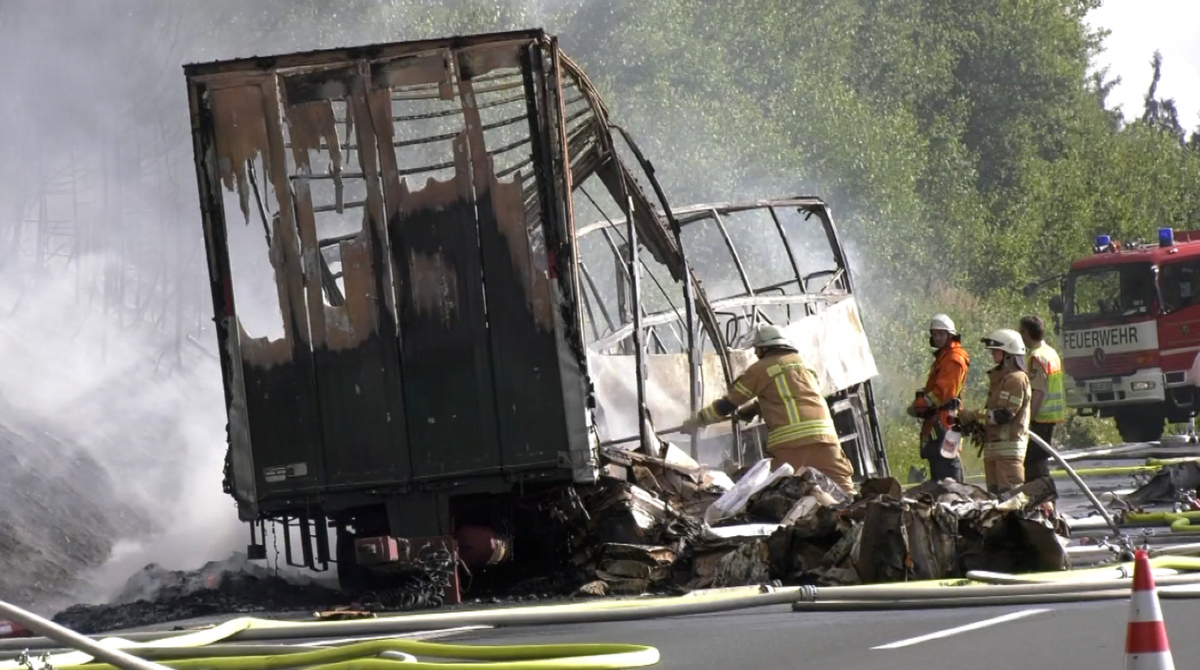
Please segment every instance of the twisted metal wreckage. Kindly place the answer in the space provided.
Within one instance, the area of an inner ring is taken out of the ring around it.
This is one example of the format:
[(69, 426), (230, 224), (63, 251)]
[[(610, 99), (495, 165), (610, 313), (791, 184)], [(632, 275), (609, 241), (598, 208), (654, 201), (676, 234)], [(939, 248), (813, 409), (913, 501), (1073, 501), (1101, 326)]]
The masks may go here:
[[(888, 472), (869, 384), (876, 371), (856, 304), (849, 270), (828, 208), (815, 197), (672, 210), (631, 135), (610, 122), (606, 108), (582, 70), (539, 30), (195, 64), (186, 66), (200, 195), (229, 422), (226, 488), (251, 526), (253, 554), (265, 556), (265, 522), (283, 522), (288, 562), (324, 570), (335, 555), (344, 583), (363, 567), (394, 563), (423, 546), (443, 547), (462, 528), (484, 528), (483, 564), (509, 551), (495, 536), (520, 524), (520, 501), (547, 487), (596, 481), (601, 472), (600, 444), (625, 440), (653, 451), (652, 421), (673, 426), (719, 394), (752, 357), (742, 341), (755, 322), (784, 324), (818, 371), (846, 449), (860, 478)], [(760, 455), (763, 434), (730, 424), (690, 441), (691, 455), (708, 464)], [(458, 533), (457, 547), (469, 563), (470, 542)], [(324, 529), (337, 528), (335, 553)], [(299, 529), (299, 559), (290, 543)]]

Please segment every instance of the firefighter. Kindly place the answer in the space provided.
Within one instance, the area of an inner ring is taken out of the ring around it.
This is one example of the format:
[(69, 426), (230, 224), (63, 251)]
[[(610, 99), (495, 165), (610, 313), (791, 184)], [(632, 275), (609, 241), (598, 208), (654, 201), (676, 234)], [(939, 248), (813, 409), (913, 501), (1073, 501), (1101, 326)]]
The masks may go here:
[(1024, 371), (1026, 348), (1019, 333), (1010, 329), (1001, 329), (995, 331), (981, 341), (990, 352), (997, 366), (988, 372), (990, 386), (988, 400), (983, 411), (962, 411), (960, 421), (966, 426), (983, 424), (985, 433), (983, 449), (987, 490), (993, 493), (1000, 493), (1024, 484), (1024, 470), (1023, 461), (1027, 447), (1030, 410), (1030, 386), (1028, 377)]
[(961, 461), (957, 456), (951, 460), (941, 455), (940, 446), (946, 432), (950, 428), (955, 411), (958, 407), (969, 366), (969, 355), (961, 345), (961, 336), (957, 331), (952, 320), (945, 314), (937, 314), (931, 320), (929, 326), (929, 345), (934, 348), (934, 359), (925, 386), (917, 392), (916, 397), (907, 410), (909, 415), (923, 420), (920, 432), (921, 457), (929, 461), (931, 479), (938, 482), (948, 477), (961, 483), (963, 479)]
[[(1031, 315), (1021, 318), (1019, 325), (1019, 331), (1028, 352), (1026, 362), (1031, 391), (1030, 410), (1031, 414), (1030, 431), (1049, 444), (1056, 426), (1065, 420), (1065, 412), (1062, 364), (1058, 353), (1044, 342), (1044, 324), (1039, 317)], [(1028, 445), (1024, 465), (1025, 481), (1050, 476), (1050, 455), (1042, 447), (1031, 441)]]
[(797, 471), (806, 466), (819, 470), (851, 496), (856, 492), (853, 480), (853, 467), (843, 452), (827, 403), (821, 394), (814, 372), (803, 363), (794, 344), (776, 326), (763, 324), (756, 329), (752, 341), (757, 359), (731, 386), (726, 395), (702, 410), (685, 424), (685, 429), (691, 432), (720, 421), (736, 412), (744, 420), (759, 413), (768, 427), (767, 448), (773, 459), (772, 467), (776, 468), (787, 462)]

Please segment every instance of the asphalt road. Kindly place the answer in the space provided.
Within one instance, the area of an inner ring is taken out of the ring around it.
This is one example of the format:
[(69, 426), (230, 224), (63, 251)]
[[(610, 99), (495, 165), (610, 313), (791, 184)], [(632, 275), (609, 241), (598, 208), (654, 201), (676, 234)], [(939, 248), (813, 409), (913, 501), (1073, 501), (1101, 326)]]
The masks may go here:
[[(657, 647), (662, 657), (658, 668), (787, 668), (791, 669), (838, 668), (902, 670), (966, 668), (981, 670), (1024, 668), (1087, 669), (1123, 667), (1128, 600), (1115, 600), (1080, 604), (860, 613), (795, 613), (785, 606), (731, 613), (641, 621), (479, 630), (452, 636), (446, 642), (490, 644), (601, 642), (645, 644)], [(1172, 651), (1178, 667), (1193, 667), (1189, 661), (1200, 656), (1200, 636), (1195, 635), (1195, 622), (1200, 615), (1200, 600), (1163, 600), (1162, 605)], [(1000, 618), (988, 626), (933, 639), (913, 640), (950, 629)]]

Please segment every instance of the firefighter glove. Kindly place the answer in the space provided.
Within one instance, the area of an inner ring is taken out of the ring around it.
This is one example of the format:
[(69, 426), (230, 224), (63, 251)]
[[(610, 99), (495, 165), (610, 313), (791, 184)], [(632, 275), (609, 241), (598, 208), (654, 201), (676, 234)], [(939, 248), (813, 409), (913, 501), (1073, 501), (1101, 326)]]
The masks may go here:
[(1002, 408), (991, 411), (991, 418), (992, 422), (998, 425), (1005, 425), (1013, 421), (1015, 417), (1014, 413), (1010, 409)]
[(704, 425), (704, 422), (700, 414), (695, 414), (687, 419), (680, 427), (680, 432), (690, 435), (693, 435), (699, 432)]
[(744, 407), (737, 411), (737, 419), (744, 423), (748, 423), (758, 416), (760, 413), (760, 408), (757, 402), (754, 402)]

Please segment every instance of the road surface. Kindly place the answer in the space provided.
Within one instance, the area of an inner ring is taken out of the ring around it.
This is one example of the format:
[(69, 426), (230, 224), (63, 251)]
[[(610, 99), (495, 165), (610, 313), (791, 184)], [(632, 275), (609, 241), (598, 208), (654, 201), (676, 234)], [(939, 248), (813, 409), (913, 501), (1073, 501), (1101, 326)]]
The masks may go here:
[[(644, 621), (526, 627), (473, 631), (446, 638), (446, 642), (490, 644), (613, 642), (655, 645), (663, 658), (657, 667), (665, 669), (749, 668), (766, 669), (853, 668), (857, 670), (928, 670), (937, 668), (983, 670), (1102, 668), (1123, 668), (1128, 600), (1112, 600), (1079, 604), (859, 613), (796, 613), (784, 606), (729, 613)], [(1194, 667), (1189, 660), (1200, 657), (1200, 635), (1195, 635), (1195, 622), (1200, 616), (1200, 600), (1163, 600), (1162, 605), (1172, 651), (1178, 667)], [(954, 632), (973, 623), (982, 627)]]

